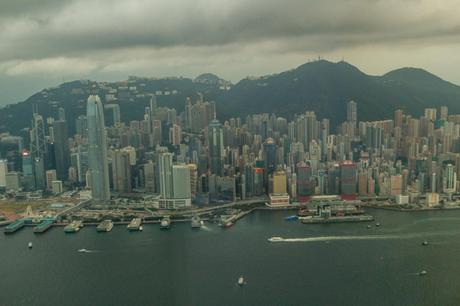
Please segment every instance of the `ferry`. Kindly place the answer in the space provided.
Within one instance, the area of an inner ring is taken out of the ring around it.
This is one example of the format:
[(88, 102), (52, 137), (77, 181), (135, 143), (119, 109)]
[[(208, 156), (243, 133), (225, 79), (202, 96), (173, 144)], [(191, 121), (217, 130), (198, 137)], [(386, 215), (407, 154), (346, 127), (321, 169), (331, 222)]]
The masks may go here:
[(202, 220), (201, 219), (198, 215), (194, 215), (191, 220), (191, 227), (194, 228), (201, 228), (202, 224)]
[(107, 219), (108, 220), (103, 220), (97, 227), (97, 231), (100, 232), (110, 232), (112, 230), (113, 226), (113, 222), (111, 220)]
[(49, 229), (53, 224), (54, 222), (54, 220), (50, 219), (48, 219), (41, 222), (41, 223), (34, 227), (33, 232), (36, 233), (42, 233)]
[(278, 242), (283, 241), (285, 240), (281, 237), (275, 236), (277, 237), (274, 237), (268, 238), (268, 241), (271, 242)]
[[(299, 218), (303, 224), (317, 224), (332, 223), (353, 222), (362, 222), (373, 221), (374, 217), (370, 215), (360, 215), (356, 216), (339, 216), (341, 217), (335, 216), (326, 217), (318, 216), (311, 216)], [(367, 227), (370, 228), (370, 226)]]
[(64, 227), (64, 232), (67, 233), (75, 233), (77, 232), (84, 226), (82, 221), (78, 220), (74, 220), (76, 221), (72, 221), (71, 223)]
[(127, 229), (130, 231), (139, 231), (141, 226), (142, 220), (141, 218), (133, 218), (131, 222), (127, 225)]
[(26, 222), (22, 219), (15, 221), (4, 228), (4, 233), (8, 234), (9, 233), (13, 233), (20, 229), (24, 227), (25, 223)]
[(169, 217), (167, 216), (163, 218), (160, 223), (160, 229), (165, 230), (169, 229), (170, 227), (171, 221)]

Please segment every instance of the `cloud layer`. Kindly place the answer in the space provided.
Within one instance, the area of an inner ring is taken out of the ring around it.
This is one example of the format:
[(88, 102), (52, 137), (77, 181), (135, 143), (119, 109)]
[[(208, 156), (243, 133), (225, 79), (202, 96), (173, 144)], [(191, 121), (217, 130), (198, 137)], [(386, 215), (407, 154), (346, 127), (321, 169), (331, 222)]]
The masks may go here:
[[(93, 77), (121, 78), (129, 74), (156, 75), (193, 75), (206, 71), (216, 72), (235, 81), (247, 75), (274, 72), (290, 68), (320, 54), (337, 60), (342, 57), (371, 73), (381, 73), (401, 65), (420, 66), (460, 84), (460, 73), (446, 62), (452, 59), (460, 44), (460, 2), (453, 0), (434, 1), (430, 0), (292, 0), (288, 1), (268, 0), (192, 0), (188, 1), (170, 0), (114, 0), (110, 1), (96, 0), (14, 0), (0, 5), (0, 77), (49, 76), (64, 78)], [(443, 57), (445, 62), (433, 59)]]

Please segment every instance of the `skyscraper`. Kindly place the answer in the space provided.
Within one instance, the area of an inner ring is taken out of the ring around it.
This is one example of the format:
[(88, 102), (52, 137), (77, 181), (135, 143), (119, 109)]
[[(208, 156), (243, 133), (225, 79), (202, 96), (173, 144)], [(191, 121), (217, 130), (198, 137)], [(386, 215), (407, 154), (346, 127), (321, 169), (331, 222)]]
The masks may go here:
[(357, 125), (357, 103), (352, 100), (348, 102), (347, 107), (347, 121), (349, 128), (350, 136), (354, 137), (356, 135)]
[(158, 164), (159, 172), (159, 176), (160, 194), (163, 199), (168, 199), (173, 198), (173, 190), (172, 167), (173, 163), (172, 158), (172, 153), (161, 153), (159, 156), (159, 166)]
[(58, 112), (58, 120), (63, 121), (67, 120), (66, 119), (65, 110), (63, 107), (59, 107)]
[(66, 180), (68, 175), (68, 169), (70, 165), (70, 157), (68, 140), (67, 127), (66, 121), (61, 120), (53, 121), (54, 138), (55, 160), (57, 176), (58, 180)]
[(347, 120), (350, 124), (351, 122), (356, 128), (357, 120), (357, 103), (354, 101), (352, 100), (348, 102), (347, 107)]
[(80, 115), (76, 120), (76, 133), (82, 136), (86, 137), (87, 135), (87, 120), (86, 116), (82, 115)]
[(340, 165), (340, 178), (341, 194), (347, 196), (354, 196), (356, 195), (357, 173), (357, 165), (349, 161), (346, 161), (341, 164)]
[(109, 116), (110, 119), (111, 117), (111, 124), (108, 124), (114, 126), (120, 123), (121, 121), (121, 117), (120, 108), (118, 104), (108, 104), (103, 107), (107, 110), (108, 110)]
[(456, 174), (454, 165), (453, 165), (449, 163), (444, 167), (443, 172), (443, 191), (446, 193), (453, 193), (456, 191), (457, 187), (457, 176)]
[(190, 168), (186, 165), (175, 165), (172, 167), (173, 185), (173, 197), (176, 199), (187, 199), (191, 198), (191, 194), (190, 173)]
[(150, 161), (151, 162), (146, 163), (143, 168), (144, 170), (144, 178), (145, 190), (148, 192), (155, 192), (155, 167), (154, 163)]
[[(151, 122), (153, 123), (154, 118), (155, 119), (157, 112), (157, 105), (156, 96), (154, 95), (152, 95), (149, 103), (150, 117)], [(153, 129), (153, 125), (152, 123), (152, 127)]]
[(29, 152), (27, 151), (23, 151), (21, 155), (22, 159), (22, 184), (25, 190), (34, 190), (35, 188), (34, 170), (33, 163), (33, 159)]
[(131, 169), (129, 152), (124, 150), (115, 150), (113, 153), (112, 165), (113, 181), (113, 188), (115, 191), (127, 193), (132, 191), (131, 178)]
[(35, 184), (35, 188), (39, 190), (41, 190), (45, 189), (46, 185), (45, 174), (45, 166), (44, 161), (43, 159), (39, 157), (35, 157), (34, 162), (34, 168)]
[(45, 130), (43, 118), (40, 114), (34, 113), (32, 121), (32, 128), (30, 132), (30, 146), (31, 152), (34, 157), (42, 157), (42, 158), (46, 155), (47, 149), (45, 141)]
[(273, 139), (274, 138), (268, 138), (264, 144), (264, 151), (265, 171), (266, 175), (270, 175), (271, 174), (275, 171), (276, 167), (276, 145)]
[(208, 145), (210, 165), (211, 173), (219, 176), (223, 176), (223, 132), (221, 123), (217, 120), (212, 120), (209, 126), (209, 138)]
[(110, 200), (109, 179), (108, 171), (107, 152), (106, 134), (104, 122), (104, 116), (102, 104), (98, 96), (96, 95), (90, 95), (87, 101), (87, 116), (88, 138), (88, 149), (89, 169), (91, 177), (91, 184), (92, 198), (97, 201), (106, 201)]

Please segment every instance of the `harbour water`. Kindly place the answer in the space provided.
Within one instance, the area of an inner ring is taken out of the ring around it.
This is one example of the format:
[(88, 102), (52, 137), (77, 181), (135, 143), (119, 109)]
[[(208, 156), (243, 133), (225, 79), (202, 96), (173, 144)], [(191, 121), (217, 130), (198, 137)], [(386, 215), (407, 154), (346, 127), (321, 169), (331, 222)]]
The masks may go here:
[[(293, 211), (257, 211), (238, 221), (233, 227), (226, 229), (208, 223), (199, 230), (192, 230), (189, 223), (173, 224), (169, 231), (161, 231), (158, 225), (145, 225), (143, 232), (126, 231), (126, 226), (115, 226), (110, 233), (97, 233), (95, 227), (85, 227), (75, 235), (66, 235), (61, 227), (52, 228), (42, 235), (33, 234), (32, 228), (24, 228), (11, 235), (0, 235), (0, 305), (458, 305), (460, 298), (460, 211), (415, 212), (410, 213), (376, 210), (368, 210), (376, 219), (371, 223), (305, 224), (283, 220)], [(273, 236), (288, 238), (285, 242), (270, 243), (266, 239)], [(244, 275), (245, 286), (238, 286), (237, 280)], [(418, 276), (421, 270), (426, 270), (428, 275)], [(33, 249), (27, 247), (29, 241), (33, 242)], [(424, 240), (430, 243), (426, 246), (421, 246)], [(77, 252), (84, 248), (89, 252)], [(375, 222), (382, 225), (376, 228)]]

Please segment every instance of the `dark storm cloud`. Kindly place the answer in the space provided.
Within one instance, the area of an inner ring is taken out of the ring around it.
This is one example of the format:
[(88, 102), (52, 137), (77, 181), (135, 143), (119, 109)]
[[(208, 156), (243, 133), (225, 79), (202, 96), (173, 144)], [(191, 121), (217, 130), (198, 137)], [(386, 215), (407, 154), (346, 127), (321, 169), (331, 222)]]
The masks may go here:
[[(442, 6), (430, 1), (408, 1), (404, 0), (374, 1), (365, 0), (281, 1), (274, 0), (232, 1), (90, 1), (84, 0), (66, 1), (44, 1), (42, 6), (37, 5), (38, 1), (22, 1), (7, 5), (2, 15), (10, 14), (16, 18), (6, 18), (7, 22), (2, 24), (4, 30), (0, 37), (4, 43), (0, 44), (0, 57), (3, 61), (66, 56), (73, 57), (98, 52), (137, 47), (158, 48), (236, 45), (246, 45), (267, 41), (277, 42), (279, 48), (288, 51), (291, 42), (295, 50), (299, 45), (307, 50), (320, 51), (364, 44), (385, 43), (397, 43), (409, 41), (451, 40), (459, 37), (459, 29), (458, 6), (454, 1), (445, 1)], [(21, 16), (21, 7), (27, 7), (28, 14)], [(24, 3), (36, 3), (31, 8)]]
[(402, 66), (416, 66), (425, 68), (454, 82), (460, 83), (460, 57), (452, 55), (460, 54), (460, 1), (454, 0), (195, 0), (0, 0), (0, 105), (23, 99), (45, 84), (52, 86), (63, 81), (84, 78), (105, 80), (124, 79), (128, 75), (163, 76), (193, 76), (209, 71), (235, 81), (249, 75), (258, 75), (282, 71), (291, 68), (319, 55), (335, 60), (344, 58), (369, 73), (380, 74)]

